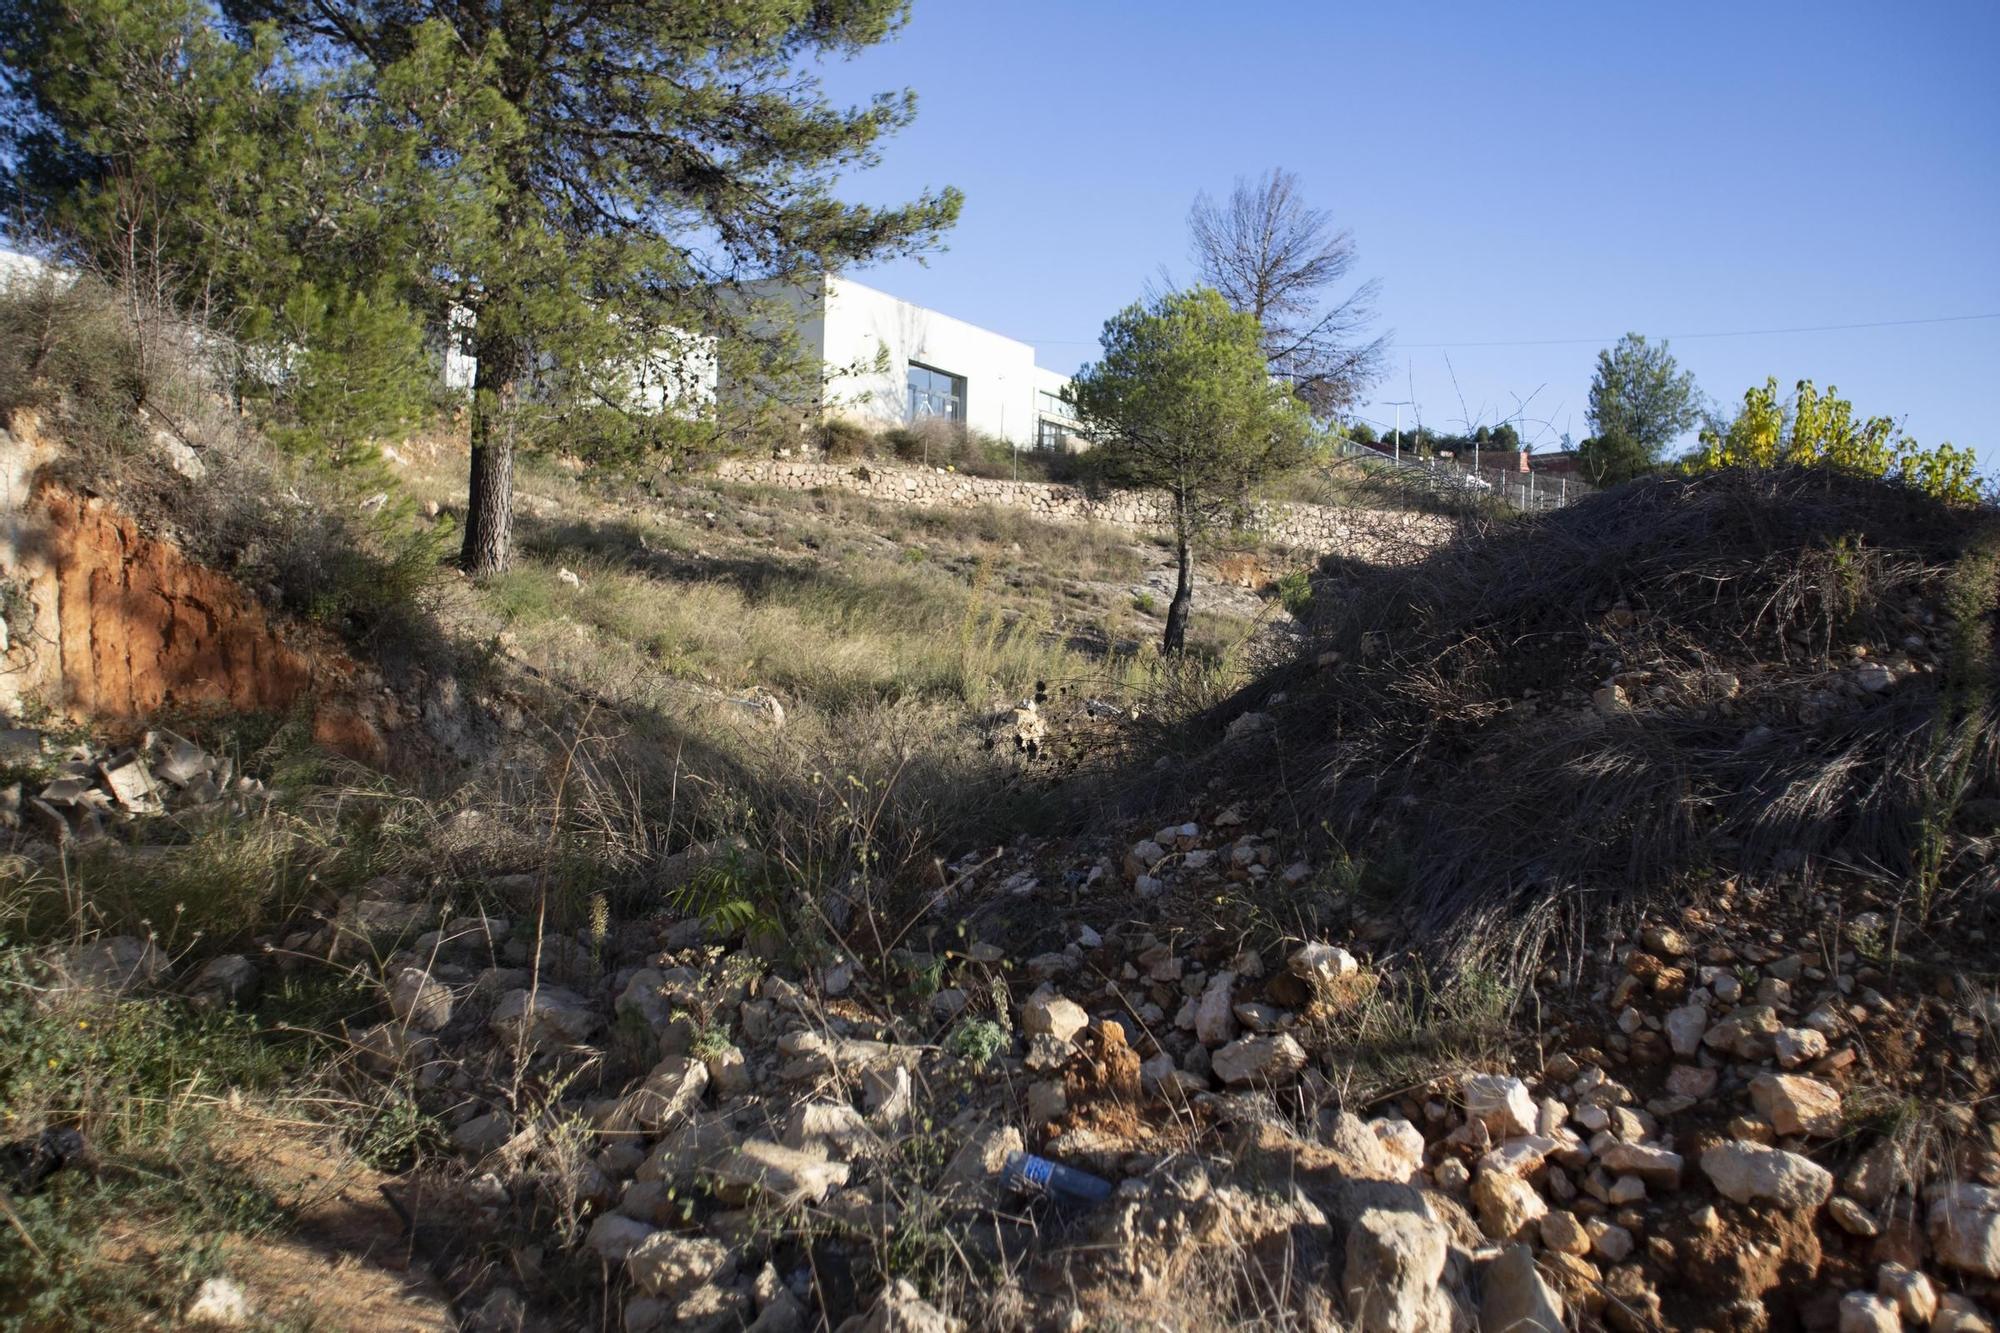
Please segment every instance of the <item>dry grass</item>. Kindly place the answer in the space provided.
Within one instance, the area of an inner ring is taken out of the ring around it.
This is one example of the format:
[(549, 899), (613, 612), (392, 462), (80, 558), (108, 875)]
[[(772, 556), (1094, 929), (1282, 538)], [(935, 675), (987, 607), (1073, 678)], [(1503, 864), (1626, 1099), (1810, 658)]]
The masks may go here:
[[(1325, 608), (1300, 659), (1217, 714), (1219, 720), (1289, 690), (1272, 736), (1302, 828), (1323, 824), (1343, 845), (1406, 850), (1398, 895), (1418, 931), (1439, 944), (1470, 943), (1522, 915), (1553, 928), (1549, 903), (1589, 904), (1599, 928), (1616, 905), (1665, 888), (1693, 890), (1722, 873), (1810, 876), (1830, 865), (1920, 887), (1927, 903), (1941, 890), (1938, 848), (1959, 804), (1992, 780), (1996, 741), (1994, 518), (1878, 482), (1821, 472), (1726, 473), (1624, 487), (1537, 519), (1473, 525), (1462, 539), (1413, 566), (1325, 571), (1314, 596)], [(1848, 644), (1894, 651), (1914, 633), (1935, 669), (1907, 674), (1880, 696), (1845, 687)], [(1591, 693), (1615, 676), (1631, 706), (1592, 709)], [(1269, 767), (1269, 747), (1238, 761)]]

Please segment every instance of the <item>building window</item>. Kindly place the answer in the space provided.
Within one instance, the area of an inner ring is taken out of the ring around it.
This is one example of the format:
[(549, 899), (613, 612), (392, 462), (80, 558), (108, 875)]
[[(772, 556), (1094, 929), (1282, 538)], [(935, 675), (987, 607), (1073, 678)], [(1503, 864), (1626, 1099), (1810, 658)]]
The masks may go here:
[(1043, 416), (1038, 418), (1037, 426), (1036, 447), (1041, 450), (1054, 451), (1065, 449), (1075, 429), (1070, 423)]
[(1061, 398), (1060, 394), (1044, 390), (1038, 392), (1038, 404), (1040, 413), (1046, 417), (1052, 417), (1066, 421), (1074, 420), (1076, 416), (1074, 409)]
[(910, 361), (907, 374), (909, 418), (913, 421), (926, 417), (939, 417), (955, 423), (964, 424), (966, 408), (966, 379)]

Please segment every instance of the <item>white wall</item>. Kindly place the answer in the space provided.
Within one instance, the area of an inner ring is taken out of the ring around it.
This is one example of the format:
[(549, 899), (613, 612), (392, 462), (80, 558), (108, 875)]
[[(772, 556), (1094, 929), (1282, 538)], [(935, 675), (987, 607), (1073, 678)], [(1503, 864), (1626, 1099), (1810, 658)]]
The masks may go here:
[[(870, 366), (863, 374), (838, 376), (827, 386), (828, 411), (880, 425), (903, 425), (908, 415), (907, 373), (911, 361), (965, 379), (965, 423), (970, 429), (1027, 446), (1034, 442), (1037, 375), (1032, 346), (898, 299), (846, 278), (829, 278), (822, 353), (829, 372), (856, 363)], [(877, 370), (871, 363), (884, 348), (887, 365)]]
[[(663, 330), (660, 345), (649, 355), (626, 363), (604, 366), (595, 378), (597, 388), (627, 412), (658, 415), (669, 413), (690, 420), (709, 415), (716, 402), (718, 375), (717, 341), (712, 337), (669, 327)], [(439, 357), (441, 379), (448, 392), (470, 396), (475, 386), (478, 360), (465, 348), (477, 319), (472, 310), (455, 304), (448, 315), (450, 328)], [(540, 383), (554, 371), (554, 360), (545, 354), (536, 358), (529, 375), (545, 393), (550, 386)]]
[(65, 269), (57, 269), (38, 257), (10, 249), (0, 248), (0, 292), (16, 284), (29, 284), (41, 281), (54, 273), (64, 285), (74, 280), (74, 274)]

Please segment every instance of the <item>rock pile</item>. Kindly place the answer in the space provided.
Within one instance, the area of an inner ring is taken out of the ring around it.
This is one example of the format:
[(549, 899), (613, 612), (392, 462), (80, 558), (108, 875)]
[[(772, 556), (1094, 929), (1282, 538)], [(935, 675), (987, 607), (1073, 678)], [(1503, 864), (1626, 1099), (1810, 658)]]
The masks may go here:
[(231, 759), (212, 755), (169, 731), (148, 732), (139, 746), (104, 752), (84, 743), (68, 747), (63, 758), (49, 760), (47, 739), (31, 729), (7, 731), (6, 747), (21, 763), (50, 769), (52, 778), (32, 785), (17, 781), (0, 790), (0, 828), (27, 831), (59, 846), (103, 840), (121, 825), (169, 813), (180, 815), (239, 814), (263, 803), (268, 795), (260, 779), (237, 773)]
[[(870, 963), (843, 954), (804, 974), (773, 968), (752, 942), (690, 921), (651, 920), (546, 936), (499, 914), (436, 912), (417, 885), (378, 879), (270, 940), (279, 969), (327, 957), (377, 977), (380, 1016), (353, 1029), (357, 1077), (397, 1082), (440, 1118), (460, 1169), (426, 1187), (475, 1253), (540, 1254), (512, 1277), (484, 1262), (454, 1276), (472, 1327), (536, 1327), (534, 1265), (548, 1266), (552, 1214), (578, 1256), (612, 1276), (623, 1329), (954, 1328), (955, 1311), (925, 1299), (938, 1272), (1059, 1265), (1073, 1284), (1002, 1283), (976, 1313), (1016, 1327), (1081, 1327), (1121, 1306), (1197, 1301), (1219, 1323), (1271, 1314), (1240, 1293), (1284, 1291), (1282, 1323), (1378, 1329), (1987, 1329), (2000, 1285), (2000, 1135), (1989, 1050), (2000, 1005), (1975, 987), (1922, 990), (1884, 965), (1888, 917), (1825, 898), (1792, 925), (1779, 905), (1748, 896), (1641, 922), (1591, 960), (1579, 985), (1543, 987), (1545, 1061), (1493, 1059), (1353, 1109), (1330, 1044), (1394, 978), (1368, 934), (1271, 944), (1171, 927), (1178, 905), (1221, 889), (1298, 890), (1315, 871), (1226, 805), (1134, 839), (1114, 856), (1014, 847), (947, 866), (960, 902), (1002, 907), (1040, 900), (1034, 953), (968, 935), (934, 952), (903, 946)], [(63, 960), (72, 978), (112, 990), (177, 980), (146, 941), (113, 939)], [(1085, 1211), (1023, 1190), (1005, 1164), (1028, 1151), (1109, 1182), (1110, 1199)], [(255, 992), (259, 964), (215, 958), (180, 985), (200, 1004), (226, 1006)], [(152, 746), (141, 771), (183, 795), (216, 775)], [(1200, 1276), (1219, 1254), (1236, 1267), (1226, 1283)]]

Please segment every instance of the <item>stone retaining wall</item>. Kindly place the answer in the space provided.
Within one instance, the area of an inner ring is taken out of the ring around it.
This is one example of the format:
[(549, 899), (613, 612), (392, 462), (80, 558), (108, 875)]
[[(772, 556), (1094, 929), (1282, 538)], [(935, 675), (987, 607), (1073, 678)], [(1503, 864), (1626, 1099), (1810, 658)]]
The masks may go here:
[[(945, 470), (883, 464), (877, 461), (838, 463), (766, 458), (723, 460), (716, 469), (719, 479), (804, 491), (826, 488), (848, 491), (881, 501), (935, 508), (965, 508), (994, 505), (1023, 509), (1040, 518), (1060, 522), (1098, 522), (1136, 529), (1164, 528), (1166, 498), (1154, 493), (1115, 492), (1099, 498), (1071, 486), (975, 477)], [(1265, 541), (1284, 547), (1369, 560), (1411, 559), (1450, 537), (1451, 524), (1437, 515), (1292, 503), (1260, 503), (1253, 512), (1252, 529)]]

